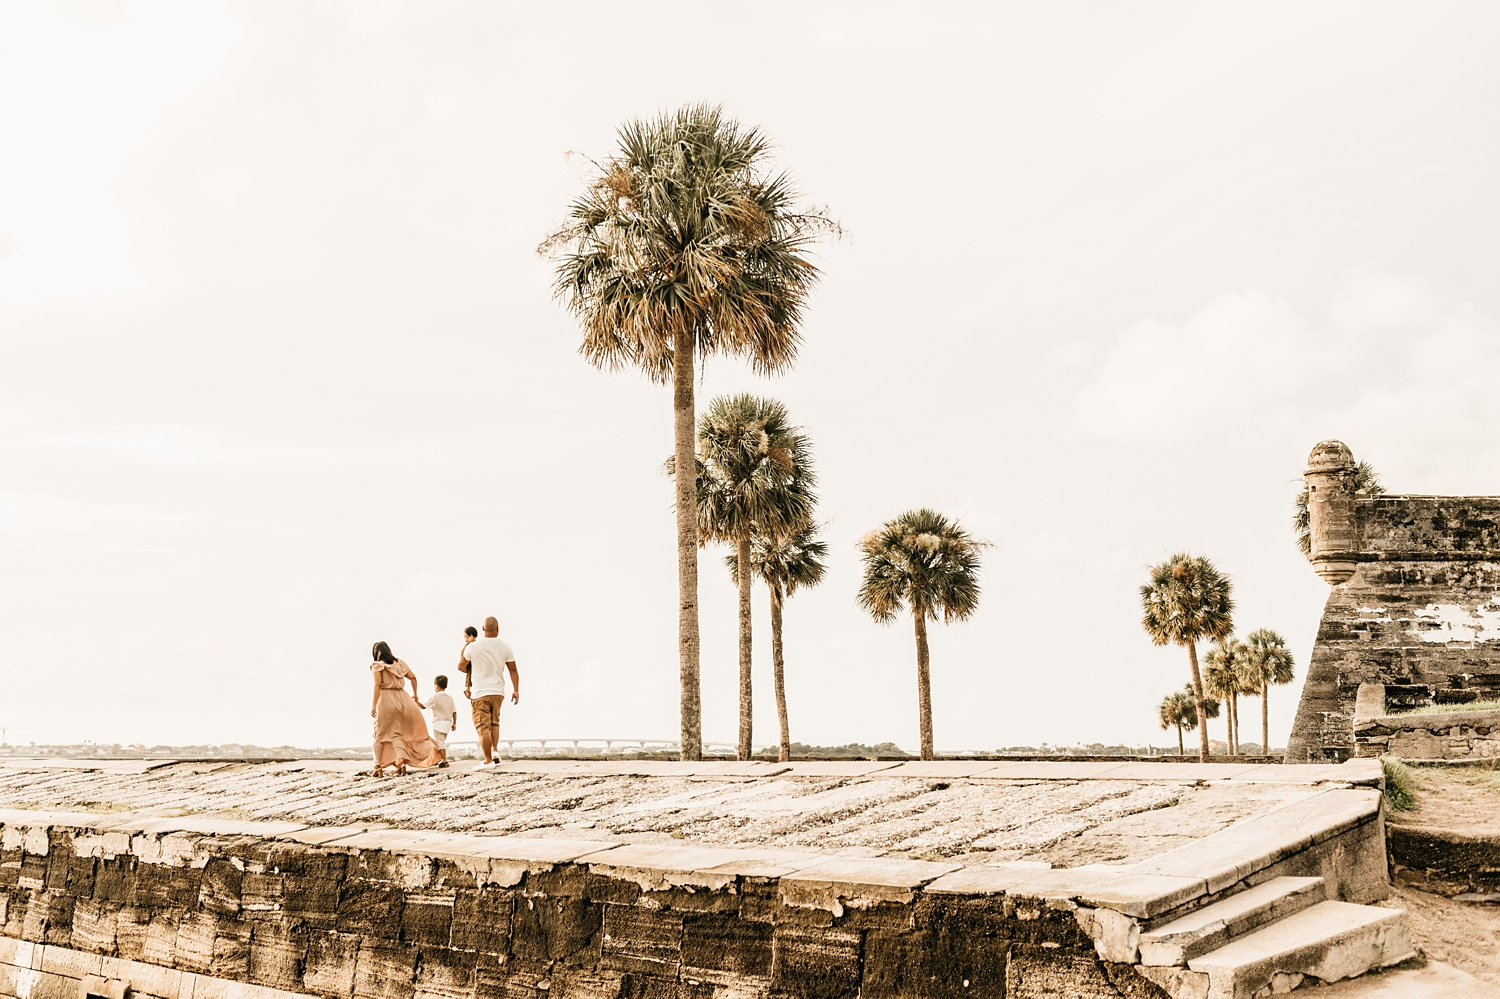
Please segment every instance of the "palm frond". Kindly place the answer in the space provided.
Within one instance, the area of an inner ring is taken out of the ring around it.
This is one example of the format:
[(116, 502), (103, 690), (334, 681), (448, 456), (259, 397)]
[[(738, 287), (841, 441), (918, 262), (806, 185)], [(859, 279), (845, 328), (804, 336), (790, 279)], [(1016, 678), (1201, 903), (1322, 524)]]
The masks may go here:
[(989, 544), (972, 536), (956, 522), (935, 511), (926, 508), (904, 512), (861, 540), (859, 546), (864, 562), (864, 578), (856, 600), (877, 622), (888, 623), (906, 608), (925, 619), (950, 621), (966, 619), (977, 609), (980, 593), (978, 578), (980, 554)]
[(1233, 632), (1233, 614), (1232, 583), (1208, 559), (1179, 552), (1150, 570), (1149, 582), (1140, 588), (1143, 611), (1142, 626), (1155, 645), (1175, 644), (1186, 645), (1204, 640), (1223, 640)]
[(717, 105), (693, 104), (649, 118), (629, 121), (618, 130), (615, 155), (593, 164), (594, 174), (586, 190), (569, 206), (566, 219), (538, 248), (557, 263), (553, 293), (578, 320), (584, 335), (579, 351), (594, 365), (608, 369), (635, 367), (657, 382), (670, 380), (674, 337), (691, 333), (699, 358), (718, 353), (746, 358), (754, 369), (767, 374), (785, 370), (795, 359), (805, 303), (820, 274), (807, 253), (815, 240), (841, 231), (822, 209), (798, 207), (799, 195), (785, 174), (769, 170), (770, 142), (761, 130), (732, 120)]

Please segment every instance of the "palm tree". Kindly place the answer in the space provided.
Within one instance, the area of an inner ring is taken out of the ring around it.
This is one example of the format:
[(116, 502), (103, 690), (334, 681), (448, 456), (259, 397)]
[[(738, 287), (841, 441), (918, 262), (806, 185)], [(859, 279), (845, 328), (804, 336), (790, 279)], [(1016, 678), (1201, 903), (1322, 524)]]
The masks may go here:
[(713, 399), (700, 422), (697, 439), (697, 493), (698, 531), (701, 540), (724, 542), (735, 545), (735, 567), (739, 596), (739, 724), (737, 758), (749, 759), (752, 753), (752, 642), (751, 593), (755, 566), (751, 551), (752, 539), (758, 534), (772, 537), (792, 532), (809, 521), (816, 500), (812, 491), (816, 481), (812, 465), (809, 438), (791, 425), (785, 406), (778, 401), (744, 394)]
[(1179, 644), (1188, 649), (1192, 685), (1199, 725), (1200, 763), (1209, 760), (1206, 696), (1195, 647), (1200, 640), (1225, 640), (1233, 631), (1231, 583), (1208, 559), (1179, 553), (1151, 569), (1149, 582), (1139, 589), (1144, 610), (1142, 626), (1155, 645)]
[[(749, 558), (753, 573), (765, 582), (769, 591), (774, 684), (779, 726), (779, 743), (778, 760), (784, 762), (790, 760), (791, 744), (784, 683), (784, 665), (782, 631), (782, 613), (784, 600), (800, 588), (813, 586), (822, 581), (826, 571), (827, 545), (818, 538), (819, 527), (809, 521), (793, 532), (782, 534), (756, 533), (752, 539)], [(738, 582), (739, 576), (739, 558), (735, 552), (726, 557), (726, 563)]]
[(1230, 755), (1238, 754), (1239, 736), (1239, 722), (1237, 710), (1237, 697), (1245, 689), (1237, 668), (1239, 660), (1244, 653), (1244, 644), (1235, 639), (1227, 638), (1210, 649), (1204, 658), (1204, 676), (1205, 692), (1211, 697), (1223, 701), (1227, 706), (1227, 747)]
[[(1293, 524), (1299, 548), (1305, 557), (1311, 555), (1310, 515), (1309, 510), (1309, 494), (1305, 483), (1296, 498), (1294, 507)], [(1367, 461), (1359, 461), (1356, 466), (1354, 480), (1355, 494), (1376, 495), (1384, 494), (1385, 490), (1380, 482), (1378, 474)]]
[(1241, 679), (1245, 686), (1258, 692), (1262, 702), (1262, 753), (1269, 753), (1268, 689), (1271, 684), (1283, 684), (1291, 682), (1294, 677), (1294, 659), (1282, 636), (1269, 629), (1258, 629), (1247, 636), (1244, 653), (1238, 665)]
[(980, 553), (989, 543), (974, 538), (956, 522), (927, 508), (904, 512), (861, 540), (859, 546), (864, 562), (864, 575), (857, 602), (879, 623), (889, 624), (908, 606), (913, 616), (917, 651), (920, 747), (920, 759), (933, 759), (929, 657), (926, 622), (942, 616), (944, 623), (968, 618), (977, 607), (980, 590), (978, 580)]
[(1190, 691), (1176, 691), (1164, 697), (1159, 707), (1159, 718), (1161, 729), (1166, 730), (1176, 727), (1180, 755), (1184, 754), (1183, 729), (1191, 730), (1197, 727), (1197, 716), (1193, 698)]
[[(770, 141), (758, 128), (742, 126), (714, 106), (698, 104), (621, 126), (614, 155), (593, 163), (593, 175), (583, 193), (569, 205), (567, 220), (541, 244), (541, 252), (558, 260), (553, 292), (583, 327), (580, 351), (589, 362), (604, 369), (638, 368), (654, 381), (673, 385), (674, 454), (679, 468), (692, 465), (695, 424), (694, 387), (695, 360), (717, 354), (746, 358), (759, 373), (776, 373), (790, 368), (800, 341), (799, 322), (818, 273), (806, 253), (818, 235), (838, 229), (824, 214), (795, 206), (797, 195), (786, 175), (769, 171)], [(698, 601), (698, 538), (693, 480), (679, 475), (674, 482), (678, 555), (681, 752), (683, 759), (701, 758)]]

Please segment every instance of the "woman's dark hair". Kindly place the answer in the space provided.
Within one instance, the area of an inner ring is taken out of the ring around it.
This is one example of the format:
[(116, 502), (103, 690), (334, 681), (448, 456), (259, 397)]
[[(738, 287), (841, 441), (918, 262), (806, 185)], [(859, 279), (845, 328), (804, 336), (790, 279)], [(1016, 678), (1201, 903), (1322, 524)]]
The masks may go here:
[(383, 641), (377, 641), (372, 648), (372, 657), (374, 661), (380, 662), (386, 664), (392, 664), (396, 662), (396, 658), (388, 644)]
[(478, 630), (472, 626), (464, 628), (464, 634), (469, 637), (477, 638), (479, 634)]

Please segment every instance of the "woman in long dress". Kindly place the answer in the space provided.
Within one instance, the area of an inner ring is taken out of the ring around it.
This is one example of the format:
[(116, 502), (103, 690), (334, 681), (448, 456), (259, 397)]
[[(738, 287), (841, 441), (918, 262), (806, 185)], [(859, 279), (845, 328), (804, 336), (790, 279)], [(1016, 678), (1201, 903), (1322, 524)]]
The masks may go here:
[[(405, 774), (408, 766), (434, 766), (439, 760), (439, 753), (428, 732), (421, 708), (416, 676), (403, 661), (395, 657), (387, 643), (382, 641), (373, 645), (371, 671), (373, 682), (372, 700), (374, 776), (383, 776), (386, 767), (393, 766), (398, 775)], [(411, 688), (410, 695), (403, 689), (409, 680)]]

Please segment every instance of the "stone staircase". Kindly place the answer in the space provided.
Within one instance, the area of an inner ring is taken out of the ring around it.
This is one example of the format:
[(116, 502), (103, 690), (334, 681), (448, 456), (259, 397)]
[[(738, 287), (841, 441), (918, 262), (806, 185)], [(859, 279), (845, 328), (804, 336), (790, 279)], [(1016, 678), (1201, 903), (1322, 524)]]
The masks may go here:
[(1175, 999), (1254, 999), (1289, 992), (1302, 986), (1340, 981), (1397, 964), (1416, 956), (1406, 927), (1406, 914), (1401, 910), (1329, 900), (1324, 878), (1282, 876), (1260, 883), (1190, 912), (1142, 929), (1139, 938), (1139, 970)]

